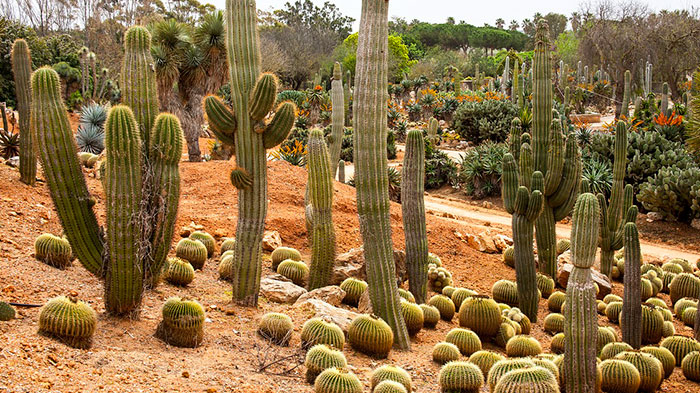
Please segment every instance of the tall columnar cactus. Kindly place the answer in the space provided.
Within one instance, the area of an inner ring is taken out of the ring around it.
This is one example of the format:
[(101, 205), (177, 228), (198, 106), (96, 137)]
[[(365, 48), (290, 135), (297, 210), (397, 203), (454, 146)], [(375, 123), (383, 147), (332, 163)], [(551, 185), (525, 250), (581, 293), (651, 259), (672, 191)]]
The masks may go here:
[(428, 246), (426, 228), (424, 198), (424, 183), (425, 169), (424, 164), (425, 154), (423, 134), (418, 130), (413, 130), (408, 132), (406, 139), (406, 150), (403, 162), (401, 200), (405, 237), (406, 263), (409, 280), (409, 289), (416, 299), (419, 304), (426, 302), (427, 292)]
[(637, 208), (633, 204), (633, 190), (632, 185), (624, 186), (624, 180), (627, 164), (627, 135), (628, 127), (626, 123), (619, 121), (616, 126), (613, 177), (613, 181), (610, 200), (610, 204), (607, 203), (603, 194), (597, 195), (602, 214), (601, 221), (601, 254), (600, 258), (601, 272), (610, 277), (614, 260), (614, 253), (623, 247), (624, 226), (628, 222), (636, 222)]
[(620, 317), (620, 323), (623, 341), (629, 344), (635, 349), (640, 349), (642, 340), (642, 331), (640, 327), (642, 323), (641, 285), (640, 287), (641, 276), (640, 268), (641, 262), (641, 252), (637, 228), (635, 223), (631, 222), (625, 225), (624, 232), (624, 261), (625, 265), (624, 274), (624, 296), (622, 313)]
[(647, 62), (645, 70), (644, 87), (644, 95), (646, 96), (652, 93), (652, 73), (653, 67), (651, 63)]
[(664, 82), (662, 88), (662, 94), (660, 108), (660, 112), (665, 115), (668, 116), (669, 112), (669, 86), (667, 82)]
[(578, 392), (582, 393), (595, 391), (596, 381), (597, 333), (598, 335), (597, 321), (595, 284), (592, 280), (591, 268), (595, 261), (599, 229), (600, 211), (598, 204), (594, 195), (587, 193), (581, 195), (578, 199), (574, 210), (571, 243), (573, 269), (570, 275), (567, 287), (564, 311), (565, 321), (564, 331), (565, 339), (564, 366), (563, 371), (566, 391), (570, 393)]
[(536, 223), (536, 234), (540, 271), (556, 280), (557, 272), (557, 263), (555, 223), (564, 218), (570, 213), (579, 192), (582, 167), (579, 148), (574, 137), (565, 138), (560, 121), (552, 121), (552, 76), (548, 26), (545, 20), (539, 20), (537, 28), (535, 50), (533, 62), (533, 126), (533, 134), (534, 170), (541, 172), (544, 178), (544, 186), (541, 190), (545, 198), (544, 208)]
[(27, 42), (22, 39), (17, 39), (13, 45), (11, 56), (17, 100), (17, 107), (19, 114), (20, 146), (20, 161), (19, 165), (20, 179), (23, 183), (33, 186), (35, 184), (37, 168), (36, 157), (30, 127), (31, 85), (31, 80), (32, 64), (30, 52)]
[(388, 95), (386, 87), (388, 78), (388, 1), (363, 0), (357, 56), (357, 69), (354, 101), (354, 161), (356, 165), (356, 175), (357, 205), (366, 261), (370, 297), (374, 312), (390, 325), (395, 336), (394, 343), (399, 349), (410, 349), (410, 344), (408, 333), (401, 314), (397, 284), (395, 278), (395, 268), (390, 226), (386, 143), (387, 135), (387, 105)]
[(330, 156), (330, 167), (332, 178), (335, 179), (339, 161), (343, 136), (344, 136), (345, 110), (345, 104), (341, 66), (337, 61), (334, 66), (333, 79), (331, 83), (332, 122), (331, 133), (328, 142), (328, 148)]
[(521, 90), (519, 63), (516, 59), (514, 66), (511, 99), (512, 102), (520, 107), (521, 101)]
[(626, 69), (624, 77), (624, 83), (623, 100), (621, 106), (620, 117), (624, 116), (625, 118), (629, 117), (629, 109), (631, 89), (630, 82), (631, 84), (631, 72)]
[(309, 134), (307, 162), (309, 191), (309, 201), (312, 207), (312, 255), (309, 282), (309, 289), (315, 289), (329, 285), (335, 258), (335, 234), (332, 216), (333, 194), (333, 180), (329, 155), (324, 139), (323, 131), (316, 129)]
[(266, 124), (264, 120), (273, 108), (277, 90), (277, 78), (272, 74), (260, 72), (260, 52), (257, 25), (257, 12), (255, 0), (226, 0), (226, 42), (230, 77), (232, 109), (225, 105), (220, 98), (211, 95), (205, 98), (204, 107), (211, 129), (224, 144), (235, 145), (237, 168), (232, 171), (232, 182), (238, 189), (238, 206), (239, 210), (236, 239), (233, 299), (241, 305), (257, 306), (261, 269), (261, 246), (267, 209), (267, 172), (266, 149), (273, 148), (285, 139), (294, 123), (295, 107), (292, 102), (284, 102), (279, 105), (272, 120)]
[(344, 105), (345, 125), (349, 127), (352, 125), (351, 107), (350, 106), (351, 93), (350, 89), (352, 76), (350, 70), (347, 70), (345, 79), (345, 83), (343, 87), (344, 89)]
[(506, 55), (505, 61), (504, 68), (501, 80), (501, 90), (504, 95), (506, 94), (507, 90), (507, 84), (509, 80), (510, 66), (510, 57)]
[(437, 119), (433, 117), (432, 116), (428, 122), (427, 136), (430, 143), (435, 144), (437, 143), (437, 132), (439, 127), (439, 123)]
[(577, 76), (576, 84), (578, 84), (582, 82), (582, 61), (579, 60), (577, 64), (577, 72), (576, 76)]

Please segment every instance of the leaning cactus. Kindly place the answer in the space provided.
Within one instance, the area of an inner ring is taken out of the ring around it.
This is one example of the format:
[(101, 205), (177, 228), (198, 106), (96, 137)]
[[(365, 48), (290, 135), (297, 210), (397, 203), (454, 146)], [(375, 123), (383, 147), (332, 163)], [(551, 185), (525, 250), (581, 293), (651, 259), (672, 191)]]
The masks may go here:
[(625, 224), (624, 233), (624, 259), (625, 263), (624, 286), (624, 299), (620, 324), (622, 332), (623, 341), (631, 345), (635, 349), (641, 348), (642, 332), (640, 328), (642, 321), (642, 312), (640, 280), (641, 252), (636, 224), (632, 222)]
[(97, 319), (95, 311), (87, 304), (72, 297), (68, 297), (60, 296), (49, 301), (41, 310), (39, 317), (39, 333), (51, 337), (56, 338), (68, 345), (72, 347), (81, 348), (86, 348), (90, 347), (92, 337), (96, 327)]
[(233, 300), (243, 305), (257, 307), (262, 260), (261, 246), (267, 209), (267, 167), (266, 150), (279, 144), (286, 138), (294, 122), (295, 105), (290, 102), (283, 102), (277, 107), (275, 115), (267, 125), (263, 121), (272, 109), (276, 99), (278, 80), (272, 73), (260, 74), (260, 64), (261, 58), (257, 28), (257, 10), (255, 0), (227, 1), (226, 40), (231, 90), (232, 109), (224, 104), (222, 100), (214, 96), (204, 98), (204, 107), (210, 128), (224, 144), (235, 146), (237, 168), (231, 179), (238, 189), (238, 206), (239, 210), (235, 251)]
[(336, 62), (333, 71), (333, 79), (331, 83), (332, 124), (331, 131), (328, 142), (328, 147), (330, 159), (330, 165), (331, 177), (335, 179), (340, 157), (342, 141), (344, 135), (345, 115), (345, 102), (341, 68), (340, 63)]
[(424, 153), (425, 155), (423, 136), (419, 130), (413, 130), (407, 133), (406, 142), (406, 149), (402, 174), (402, 183), (401, 200), (406, 246), (406, 264), (408, 272), (410, 292), (416, 297), (417, 303), (424, 303), (427, 296), (427, 280), (428, 248), (425, 217), (424, 194)]
[(564, 311), (565, 321), (564, 384), (567, 392), (593, 392), (596, 388), (597, 325), (597, 316), (596, 293), (591, 274), (591, 268), (595, 261), (599, 229), (600, 209), (595, 197), (590, 192), (579, 196), (574, 209), (571, 241), (572, 261), (574, 266), (568, 281)]
[[(30, 52), (27, 42), (22, 39), (18, 39), (14, 42), (11, 54), (12, 68), (14, 76), (16, 94), (17, 98), (17, 109), (19, 113), (20, 147), (20, 162), (19, 166), (20, 174), (20, 179), (24, 184), (35, 185), (37, 167), (33, 139), (30, 130), (31, 84), (30, 80), (32, 71), (31, 66), (32, 62)], [(3, 110), (3, 119), (5, 115)]]

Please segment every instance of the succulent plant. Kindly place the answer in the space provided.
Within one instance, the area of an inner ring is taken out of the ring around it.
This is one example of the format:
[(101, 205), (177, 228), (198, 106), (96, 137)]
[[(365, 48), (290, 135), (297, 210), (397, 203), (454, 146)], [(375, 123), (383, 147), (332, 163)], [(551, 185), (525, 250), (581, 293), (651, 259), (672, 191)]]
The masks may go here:
[(198, 346), (203, 340), (203, 330), (205, 317), (205, 313), (203, 307), (198, 302), (178, 297), (170, 297), (164, 304), (162, 310), (162, 320), (159, 324), (156, 331), (156, 336), (172, 346), (185, 347), (193, 348)]
[(434, 328), (439, 321), (441, 317), (440, 312), (436, 307), (426, 304), (422, 304), (418, 306), (422, 309), (424, 318), (423, 326), (427, 328)]
[(481, 341), (476, 333), (470, 330), (461, 328), (454, 328), (447, 333), (445, 341), (453, 344), (457, 346), (461, 354), (465, 356), (469, 356), (475, 352), (482, 349)]
[(506, 359), (496, 362), (491, 368), (488, 374), (487, 382), (492, 393), (494, 391), (497, 384), (504, 375), (514, 370), (530, 368), (536, 365), (528, 358), (518, 358), (516, 359)]
[[(32, 62), (29, 46), (24, 39), (16, 39), (13, 44), (10, 56), (12, 65), (12, 72), (14, 76), (15, 87), (17, 102), (17, 110), (19, 113), (19, 129), (20, 179), (23, 183), (34, 186), (36, 180), (37, 164), (36, 154), (34, 153), (35, 145), (34, 137), (30, 129), (30, 116), (32, 94), (31, 91), (31, 84)], [(6, 124), (2, 128), (7, 128)], [(5, 116), (3, 107), (3, 116)]]
[(228, 281), (233, 279), (233, 267), (234, 257), (232, 253), (227, 255), (222, 255), (218, 268), (219, 275), (219, 279)]
[(465, 299), (471, 296), (477, 295), (476, 292), (469, 289), (463, 288), (456, 288), (450, 296), (455, 306), (455, 309), (458, 310)]
[(424, 319), (423, 310), (417, 304), (404, 300), (401, 303), (401, 312), (408, 331), (409, 335), (414, 335), (418, 333), (423, 327), (424, 323)]
[(672, 336), (676, 334), (675, 328), (672, 321), (665, 321), (663, 322), (662, 333), (662, 338), (668, 337)]
[(339, 369), (347, 367), (347, 362), (345, 357), (342, 352), (334, 349), (324, 344), (319, 344), (312, 347), (307, 351), (305, 359), (306, 375), (306, 379), (307, 383), (313, 384), (320, 373), (329, 368), (339, 368)]
[(208, 233), (201, 231), (196, 231), (191, 233), (189, 237), (190, 239), (198, 241), (205, 245), (207, 252), (207, 256), (208, 258), (212, 257), (215, 252), (216, 242), (213, 236)]
[(0, 301), (0, 321), (8, 321), (14, 319), (16, 314), (15, 310), (13, 306), (5, 302)]
[(105, 144), (105, 134), (102, 128), (88, 124), (80, 124), (76, 132), (76, 144), (79, 151), (90, 153), (94, 155), (100, 154), (104, 150)]
[(451, 321), (454, 316), (455, 312), (455, 306), (451, 299), (446, 296), (442, 295), (434, 295), (429, 299), (428, 304), (429, 305), (437, 308), (440, 313), (440, 317), (444, 320)]
[(442, 288), (441, 294), (442, 294), (450, 298), (452, 298), (452, 296), (457, 289), (456, 287), (449, 285)]
[(317, 376), (314, 385), (314, 393), (363, 393), (362, 384), (357, 377), (346, 369), (333, 367), (325, 370)]
[(654, 392), (658, 389), (663, 379), (664, 373), (663, 367), (660, 361), (652, 355), (638, 351), (626, 351), (615, 356), (615, 358), (629, 362), (636, 367), (640, 375), (640, 383), (637, 391), (647, 393)]
[[(663, 317), (660, 311), (653, 306), (652, 305), (644, 304), (641, 311), (641, 325), (636, 326), (641, 332), (641, 341), (645, 344), (656, 344), (661, 340), (663, 332)], [(621, 317), (624, 318), (624, 311)], [(624, 323), (621, 323), (621, 324), (624, 329)]]
[(537, 287), (540, 292), (542, 297), (547, 298), (553, 293), (555, 286), (554, 280), (550, 277), (541, 273), (537, 273)]
[(495, 301), (500, 303), (504, 303), (513, 306), (518, 306), (518, 298), (517, 283), (507, 280), (499, 280), (493, 284), (492, 289), (492, 296)]
[(556, 249), (557, 255), (560, 255), (569, 250), (571, 244), (569, 239), (560, 239), (557, 243)]
[(402, 288), (398, 288), (398, 291), (399, 295), (402, 299), (407, 301), (411, 303), (416, 303), (416, 299), (412, 293)]
[(508, 246), (504, 251), (503, 250), (502, 259), (505, 264), (510, 267), (514, 267), (515, 265), (514, 252), (514, 248), (513, 246)]
[(472, 354), (469, 358), (469, 362), (474, 364), (478, 366), (481, 370), (484, 376), (488, 376), (489, 372), (493, 365), (500, 361), (505, 359), (501, 354), (491, 351), (485, 350), (481, 350)]
[(206, 262), (208, 253), (206, 247), (202, 242), (188, 238), (184, 238), (178, 242), (175, 249), (177, 257), (189, 262), (195, 270), (201, 270)]
[(675, 335), (661, 340), (660, 347), (668, 349), (674, 356), (676, 366), (681, 366), (682, 359), (689, 353), (695, 351), (700, 351), (700, 343), (693, 338), (680, 335)]
[(698, 300), (693, 298), (687, 297), (679, 300), (675, 302), (674, 307), (673, 305), (674, 312), (678, 318), (682, 318), (683, 313), (687, 308), (692, 307), (698, 307)]
[(551, 294), (548, 299), (548, 307), (550, 311), (560, 313), (562, 310), (562, 305), (566, 299), (566, 295), (564, 292), (556, 291)]
[(681, 363), (681, 367), (683, 372), (683, 375), (689, 380), (697, 382), (700, 382), (700, 352), (694, 351), (687, 354), (683, 359)]
[(502, 320), (501, 312), (497, 304), (494, 300), (484, 296), (472, 296), (464, 301), (459, 311), (459, 323), (461, 327), (470, 329), (478, 335), (482, 337), (493, 337), (498, 333)]
[(596, 302), (597, 310), (598, 314), (602, 315), (606, 315), (606, 312), (607, 304), (602, 300), (597, 299)]
[(565, 337), (564, 333), (559, 333), (555, 335), (554, 335), (551, 341), (550, 346), (551, 351), (556, 354), (563, 354), (565, 351)]
[(626, 361), (618, 359), (609, 359), (604, 361), (600, 365), (602, 376), (602, 382), (601, 387), (604, 392), (634, 393), (638, 390), (641, 380), (640, 373), (634, 365)]
[(439, 379), (440, 391), (444, 393), (478, 393), (481, 387), (484, 383), (484, 377), (479, 367), (472, 363), (459, 361), (454, 361), (446, 364), (441, 368), (438, 379)]
[(377, 316), (364, 314), (357, 317), (353, 320), (348, 328), (348, 341), (353, 348), (358, 351), (367, 355), (378, 358), (386, 358), (392, 347), (394, 342), (394, 336), (390, 327), (387, 323)]
[(625, 342), (612, 342), (605, 345), (602, 349), (600, 353), (600, 359), (605, 360), (613, 358), (617, 355), (623, 352), (628, 351), (632, 351), (633, 349), (631, 345)]
[(690, 327), (693, 327), (695, 322), (697, 312), (697, 308), (695, 307), (689, 307), (684, 310), (684, 311), (681, 318), (684, 324)]
[(47, 233), (39, 236), (35, 241), (35, 255), (36, 259), (49, 265), (56, 268), (63, 269), (71, 264), (72, 256), (72, 251), (71, 246), (67, 239), (59, 237)]
[(265, 339), (269, 340), (278, 345), (286, 346), (288, 344), (293, 332), (293, 323), (290, 317), (281, 313), (266, 313), (261, 319), (258, 326), (258, 334)]
[(619, 323), (620, 318), (620, 314), (622, 311), (623, 306), (623, 302), (614, 301), (607, 304), (606, 311), (605, 309), (605, 314), (609, 321), (613, 323)]
[(500, 378), (493, 391), (495, 393), (511, 393), (529, 391), (534, 391), (544, 393), (557, 393), (560, 391), (558, 382), (556, 376), (546, 368), (537, 366), (513, 370), (507, 373)]
[(563, 315), (558, 313), (551, 313), (546, 316), (544, 322), (544, 330), (552, 334), (562, 333), (564, 328), (565, 319)]
[(405, 387), (401, 384), (397, 382), (389, 380), (380, 382), (374, 389), (372, 393), (406, 393), (408, 392)]
[(501, 324), (497, 333), (494, 338), (494, 342), (501, 348), (506, 348), (508, 342), (518, 333), (515, 329), (516, 329), (516, 325), (519, 326), (518, 324), (506, 318)]
[(97, 320), (95, 311), (87, 304), (72, 297), (59, 296), (50, 300), (42, 308), (39, 315), (39, 333), (59, 340), (70, 346), (83, 349), (90, 347), (92, 338), (95, 331)]
[(428, 282), (430, 289), (438, 293), (441, 293), (444, 287), (452, 285), (452, 274), (446, 269), (442, 267), (439, 267), (433, 264), (428, 264)]
[(669, 286), (671, 302), (674, 304), (680, 299), (686, 297), (696, 298), (700, 292), (700, 278), (697, 277), (690, 273), (680, 273), (672, 280)]
[(220, 251), (222, 255), (222, 257), (224, 253), (228, 251), (232, 251), (235, 249), (235, 245), (236, 241), (235, 238), (225, 238), (222, 243), (220, 249)]
[(324, 344), (339, 350), (342, 350), (345, 342), (345, 336), (341, 328), (337, 325), (331, 322), (327, 322), (319, 318), (312, 318), (303, 325), (301, 333), (301, 342), (303, 348), (309, 348), (318, 344)]
[(540, 343), (535, 338), (525, 335), (516, 335), (506, 343), (506, 353), (508, 357), (521, 357), (534, 356), (542, 353), (542, 348)]
[(617, 338), (614, 330), (610, 328), (603, 326), (599, 326), (597, 330), (597, 353), (599, 354), (602, 350), (603, 347), (609, 343), (616, 342)]
[(295, 284), (303, 287), (308, 280), (309, 274), (309, 268), (304, 262), (291, 260), (284, 260), (277, 268), (277, 273), (285, 277), (290, 279)]
[(362, 295), (367, 288), (367, 283), (364, 281), (350, 277), (346, 279), (340, 284), (340, 288), (346, 293), (343, 299), (343, 303), (352, 306), (357, 306)]
[(649, 346), (641, 348), (640, 352), (650, 354), (658, 359), (661, 363), (664, 370), (664, 378), (668, 378), (672, 374), (674, 369), (676, 365), (676, 361), (674, 355), (667, 349), (663, 347), (658, 347)]
[(389, 380), (400, 383), (409, 393), (412, 389), (412, 381), (409, 373), (400, 367), (389, 365), (383, 365), (373, 371), (370, 380), (371, 391), (373, 391), (377, 385), (383, 381)]
[(459, 360), (461, 353), (459, 349), (455, 344), (448, 342), (439, 342), (433, 347), (432, 356), (433, 361), (440, 364), (444, 364), (449, 362)]
[(165, 279), (171, 284), (179, 286), (186, 286), (192, 282), (195, 277), (195, 273), (194, 269), (190, 263), (182, 259), (175, 257), (168, 259), (166, 269), (164, 275)]

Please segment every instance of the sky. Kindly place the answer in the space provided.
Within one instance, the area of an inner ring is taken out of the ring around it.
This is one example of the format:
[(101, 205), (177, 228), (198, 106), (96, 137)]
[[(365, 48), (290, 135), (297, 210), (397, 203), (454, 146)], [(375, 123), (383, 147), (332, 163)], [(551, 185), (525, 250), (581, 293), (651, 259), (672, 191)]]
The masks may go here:
[[(532, 17), (534, 13), (539, 12), (543, 14), (554, 12), (569, 15), (579, 9), (580, 0), (499, 0), (495, 1), (471, 0), (390, 0), (389, 5), (389, 11), (390, 17), (402, 17), (410, 21), (414, 19), (433, 23), (444, 22), (450, 15), (458, 22), (462, 20), (476, 26), (481, 26), (486, 23), (494, 25), (497, 18), (505, 19), (506, 25), (514, 19), (519, 22), (523, 19)], [(700, 7), (700, 0), (656, 0), (646, 2), (652, 10), (671, 9), (689, 9), (693, 6)], [(329, 0), (338, 7), (343, 14), (356, 18), (354, 29), (358, 30), (361, 11), (361, 0)], [(293, 2), (293, 0), (257, 0), (257, 5), (259, 9), (281, 8), (287, 1)], [(221, 9), (225, 8), (225, 0), (200, 0), (213, 4)], [(315, 4), (322, 5), (325, 0), (312, 0)], [(621, 0), (612, 0), (617, 3)]]

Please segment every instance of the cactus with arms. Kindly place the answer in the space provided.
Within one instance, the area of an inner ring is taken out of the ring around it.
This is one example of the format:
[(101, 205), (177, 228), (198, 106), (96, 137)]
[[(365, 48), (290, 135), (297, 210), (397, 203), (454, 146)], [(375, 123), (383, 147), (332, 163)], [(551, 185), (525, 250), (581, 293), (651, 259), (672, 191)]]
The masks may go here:
[(237, 167), (232, 176), (238, 189), (238, 206), (239, 210), (234, 258), (233, 300), (244, 306), (257, 306), (261, 269), (261, 246), (267, 209), (267, 168), (266, 149), (276, 146), (286, 138), (294, 122), (296, 108), (292, 102), (283, 102), (277, 108), (271, 121), (267, 124), (263, 121), (273, 108), (277, 91), (277, 77), (268, 73), (261, 74), (260, 67), (261, 57), (258, 39), (256, 2), (252, 0), (226, 0), (226, 42), (230, 79), (232, 108), (225, 105), (221, 99), (215, 96), (209, 96), (204, 99), (204, 108), (211, 129), (224, 144), (235, 146)]
[(410, 349), (409, 337), (401, 312), (393, 258), (389, 206), (386, 142), (387, 136), (387, 105), (388, 95), (386, 87), (388, 78), (388, 1), (363, 0), (357, 56), (357, 70), (353, 113), (355, 130), (354, 135), (354, 160), (356, 167), (357, 206), (361, 233), (364, 244), (370, 298), (374, 312), (390, 325), (395, 336), (394, 343), (399, 349)]
[(328, 140), (328, 148), (330, 156), (331, 174), (333, 179), (335, 179), (340, 157), (342, 141), (344, 134), (345, 112), (345, 104), (341, 66), (337, 61), (334, 66), (333, 79), (331, 83), (332, 120), (332, 130)]
[(578, 199), (574, 210), (571, 243), (573, 269), (568, 281), (564, 311), (565, 321), (564, 329), (565, 345), (563, 372), (563, 379), (567, 392), (575, 393), (594, 392), (596, 387), (597, 324), (596, 293), (591, 273), (591, 268), (595, 261), (599, 229), (600, 211), (596, 197), (589, 193), (581, 195)]
[[(20, 144), (20, 179), (23, 183), (34, 186), (36, 179), (37, 165), (32, 136), (30, 130), (31, 82), (31, 66), (32, 64), (30, 52), (27, 42), (22, 39), (17, 39), (13, 45), (11, 56), (17, 99), (17, 107), (19, 114)], [(3, 119), (5, 115), (3, 107)]]
[(418, 130), (413, 130), (408, 132), (406, 139), (406, 147), (402, 175), (401, 203), (405, 236), (406, 264), (409, 280), (409, 289), (416, 299), (417, 304), (425, 303), (427, 294), (428, 247), (425, 217), (424, 194), (424, 181), (425, 173), (424, 158), (425, 152), (423, 134)]

